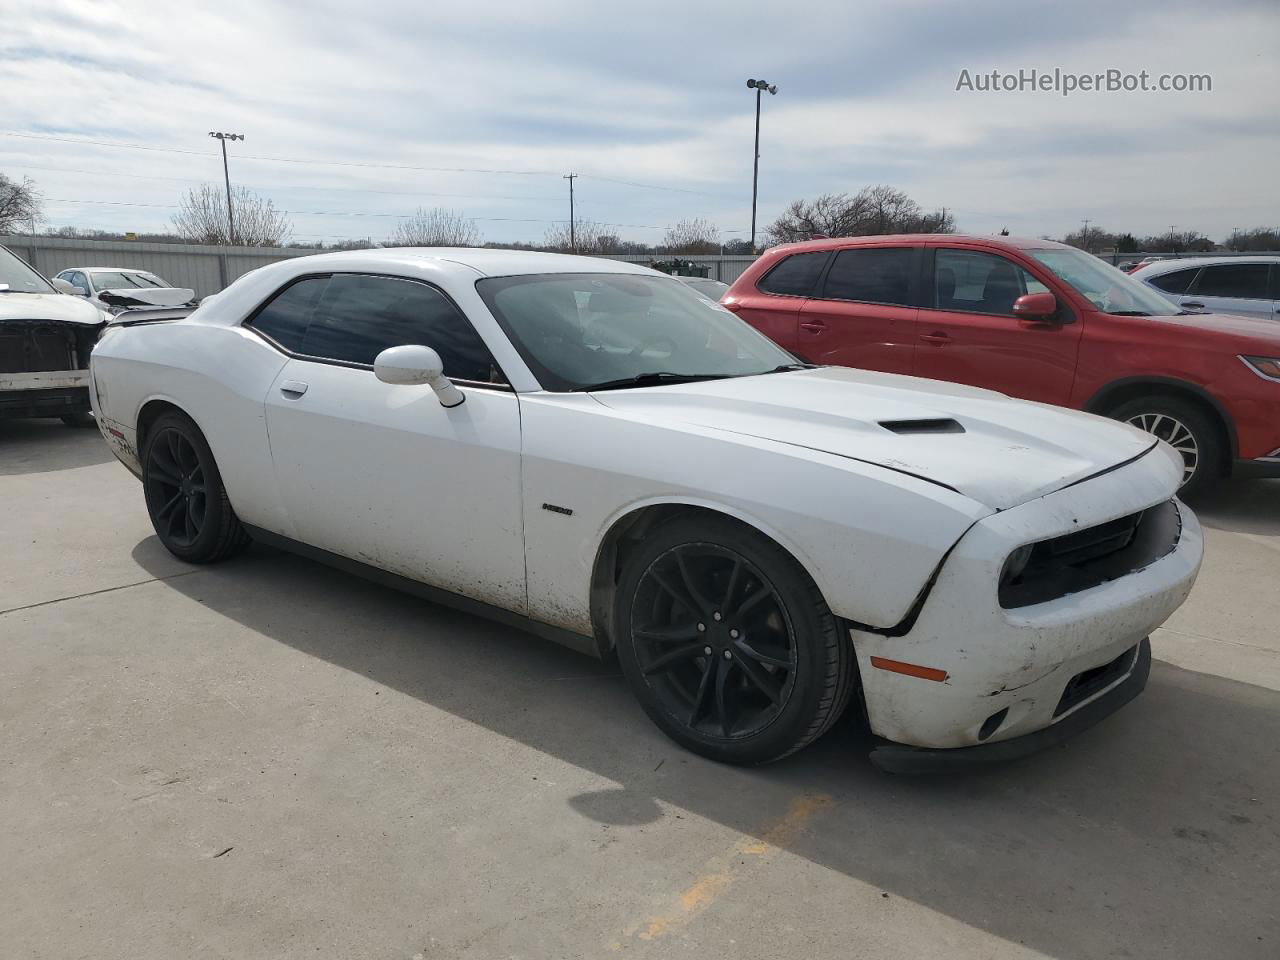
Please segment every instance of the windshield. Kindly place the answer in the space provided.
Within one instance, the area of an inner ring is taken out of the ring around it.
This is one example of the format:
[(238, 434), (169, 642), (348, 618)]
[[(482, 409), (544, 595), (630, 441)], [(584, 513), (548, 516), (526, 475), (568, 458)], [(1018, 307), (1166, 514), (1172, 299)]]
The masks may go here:
[(590, 274), (550, 274), (484, 279), (477, 282), (478, 292), (543, 387), (555, 391), (579, 390), (622, 380), (660, 374), (689, 379), (758, 375), (797, 364), (797, 360), (730, 312), (669, 278), (594, 273)]
[(42, 276), (6, 248), (0, 247), (0, 292), (7, 285), (8, 292), (36, 293), (43, 294), (57, 292)]
[(136, 288), (159, 288), (167, 286), (162, 280), (152, 274), (139, 272), (94, 271), (91, 274), (95, 289), (102, 290)]
[(1027, 251), (1054, 273), (1086, 298), (1099, 310), (1113, 314), (1165, 316), (1178, 313), (1178, 308), (1154, 290), (1115, 267), (1087, 253), (1077, 250), (1053, 249)]

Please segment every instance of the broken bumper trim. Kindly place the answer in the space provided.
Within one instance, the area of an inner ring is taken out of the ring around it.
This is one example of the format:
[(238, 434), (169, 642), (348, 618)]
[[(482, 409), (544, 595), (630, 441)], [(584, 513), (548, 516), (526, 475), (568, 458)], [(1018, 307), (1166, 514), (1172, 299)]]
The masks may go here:
[(871, 762), (880, 769), (894, 774), (934, 774), (967, 772), (1016, 760), (1064, 742), (1096, 724), (1135, 698), (1145, 687), (1150, 672), (1151, 651), (1149, 638), (1141, 640), (1136, 661), (1128, 677), (1107, 692), (1067, 715), (1061, 720), (1037, 731), (1007, 740), (972, 746), (947, 749), (922, 748), (885, 741), (873, 749), (870, 755)]

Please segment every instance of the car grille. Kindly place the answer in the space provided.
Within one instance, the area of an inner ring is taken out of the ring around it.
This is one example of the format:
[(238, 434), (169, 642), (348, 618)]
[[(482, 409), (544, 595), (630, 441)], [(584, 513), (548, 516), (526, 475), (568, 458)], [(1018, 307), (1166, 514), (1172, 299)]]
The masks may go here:
[(1143, 569), (1173, 551), (1181, 535), (1181, 519), (1176, 504), (1172, 501), (1083, 530), (1034, 544), (1025, 567), (1018, 575), (1003, 574), (999, 586), (999, 601), (1002, 608), (1017, 608), (1044, 602), (1097, 586)]
[(1056, 718), (1103, 690), (1127, 674), (1132, 667), (1137, 649), (1135, 645), (1107, 664), (1081, 672), (1073, 677), (1067, 684), (1053, 715)]

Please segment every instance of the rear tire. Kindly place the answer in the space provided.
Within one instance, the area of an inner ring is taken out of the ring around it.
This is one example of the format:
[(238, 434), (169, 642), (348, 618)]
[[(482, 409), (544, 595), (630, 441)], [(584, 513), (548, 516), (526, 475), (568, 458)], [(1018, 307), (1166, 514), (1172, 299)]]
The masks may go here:
[(1194, 497), (1208, 490), (1222, 478), (1226, 452), (1226, 440), (1219, 424), (1197, 404), (1172, 396), (1158, 394), (1127, 401), (1111, 410), (1108, 416), (1135, 426), (1168, 442), (1183, 456), (1185, 471), (1179, 497)]
[(632, 691), (655, 724), (677, 743), (710, 759), (737, 764), (759, 764), (774, 761), (803, 748), (828, 730), (843, 713), (856, 682), (854, 651), (813, 581), (794, 559), (772, 541), (728, 518), (704, 516), (669, 521), (651, 532), (626, 563), (617, 590), (614, 615), (619, 661)]
[(158, 538), (173, 555), (185, 561), (199, 564), (217, 562), (241, 552), (248, 544), (249, 538), (232, 509), (211, 450), (199, 429), (189, 417), (179, 412), (169, 412), (158, 417), (147, 433), (142, 454), (143, 486), (149, 515)]
[(78, 412), (76, 413), (62, 415), (60, 418), (63, 423), (69, 427), (82, 428), (96, 427), (96, 420), (91, 412)]

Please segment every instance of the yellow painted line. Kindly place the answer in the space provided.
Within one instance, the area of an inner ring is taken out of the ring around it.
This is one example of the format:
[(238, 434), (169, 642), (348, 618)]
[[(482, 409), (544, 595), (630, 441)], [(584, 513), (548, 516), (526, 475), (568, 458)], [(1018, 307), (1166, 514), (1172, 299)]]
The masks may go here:
[[(678, 896), (670, 909), (628, 927), (624, 932), (624, 938), (652, 941), (681, 930), (713, 905), (733, 884), (744, 871), (757, 865), (772, 852), (783, 847), (804, 828), (815, 813), (833, 802), (827, 794), (805, 794), (793, 799), (783, 817), (753, 837), (742, 840), (732, 848), (726, 856), (714, 858), (704, 865), (704, 871)], [(620, 950), (624, 944), (615, 941), (609, 949)], [(755, 858), (744, 862), (745, 857)]]

